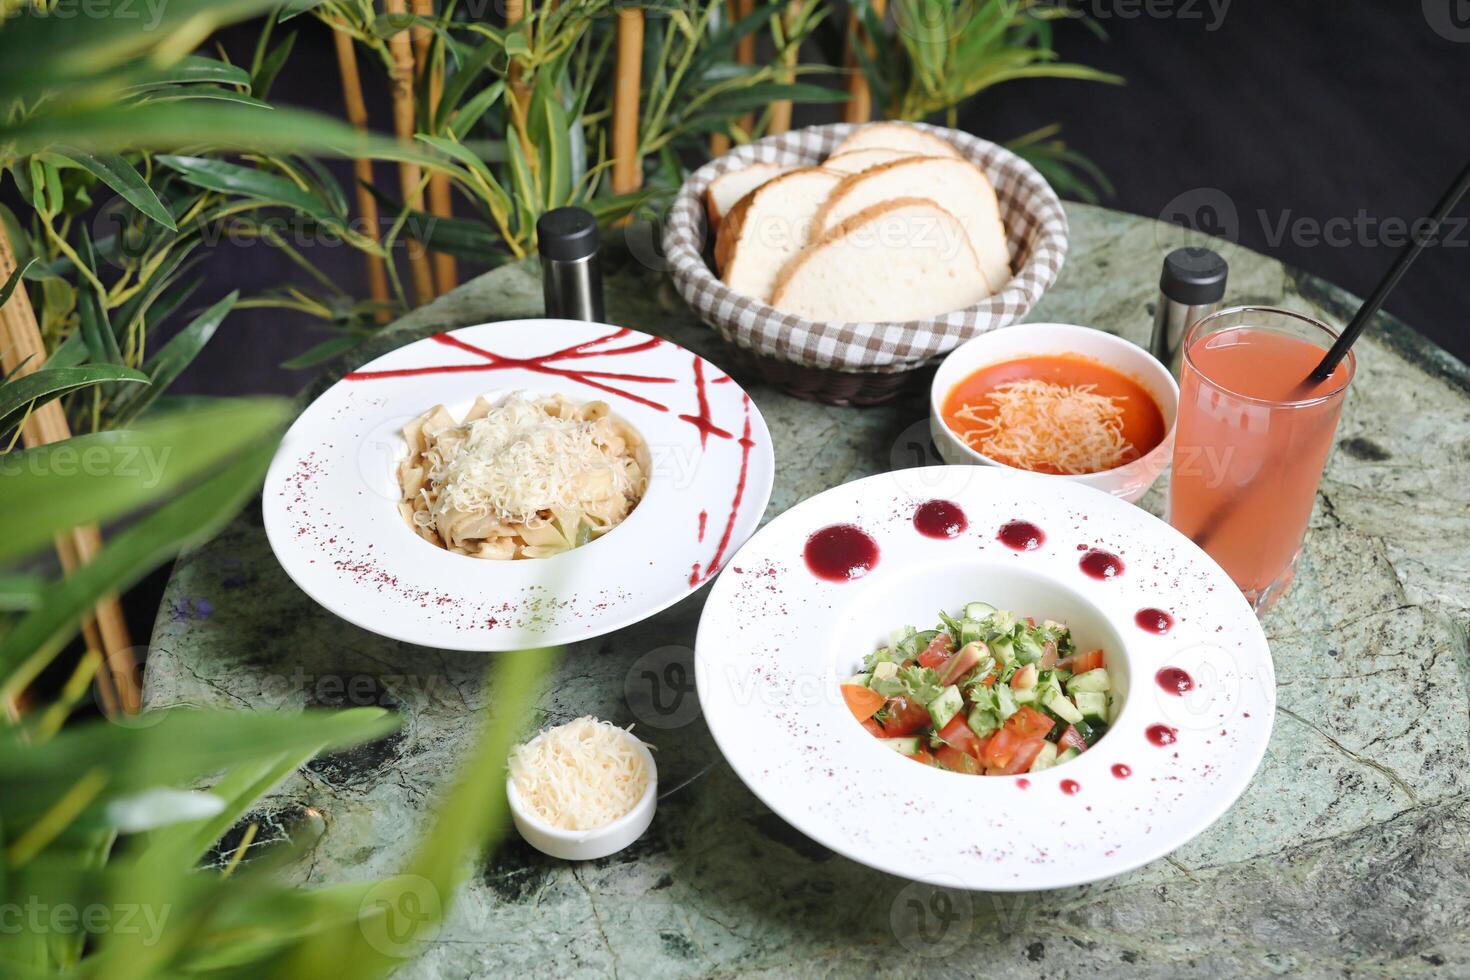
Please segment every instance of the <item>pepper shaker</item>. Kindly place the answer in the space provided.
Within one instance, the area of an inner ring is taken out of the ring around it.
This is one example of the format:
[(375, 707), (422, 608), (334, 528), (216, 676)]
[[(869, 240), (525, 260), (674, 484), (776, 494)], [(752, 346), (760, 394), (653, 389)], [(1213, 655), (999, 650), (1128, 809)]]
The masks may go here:
[(1215, 311), (1225, 292), (1229, 265), (1218, 253), (1202, 246), (1175, 249), (1165, 257), (1160, 282), (1160, 290), (1149, 351), (1177, 377), (1180, 373), (1185, 333), (1193, 323)]
[(599, 256), (599, 236), (596, 221), (590, 212), (578, 207), (562, 207), (545, 212), (537, 222), (538, 249), (541, 258), (545, 312), (548, 317), (599, 322), (604, 321), (603, 287)]

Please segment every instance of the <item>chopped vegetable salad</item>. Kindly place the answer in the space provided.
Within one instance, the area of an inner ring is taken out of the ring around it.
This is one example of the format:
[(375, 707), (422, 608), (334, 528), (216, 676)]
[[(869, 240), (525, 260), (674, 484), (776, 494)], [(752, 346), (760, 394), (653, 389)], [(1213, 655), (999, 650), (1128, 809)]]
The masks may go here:
[(1101, 648), (1078, 654), (1068, 626), (1050, 621), (1038, 625), (983, 602), (968, 603), (959, 619), (940, 612), (940, 628), (922, 631), (910, 626), (896, 632), (889, 645), (866, 656), (862, 671), (842, 684), (843, 698), (860, 724), (888, 747), (922, 763), (966, 774), (1007, 775), (1040, 771), (1076, 757), (1098, 741), (1115, 718), (1118, 705)]

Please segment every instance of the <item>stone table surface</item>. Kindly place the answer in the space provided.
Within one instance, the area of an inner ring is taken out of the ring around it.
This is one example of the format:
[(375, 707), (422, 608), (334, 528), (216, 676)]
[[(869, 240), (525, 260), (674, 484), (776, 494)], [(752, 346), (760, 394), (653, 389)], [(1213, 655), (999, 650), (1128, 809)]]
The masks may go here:
[[(1165, 859), (1099, 884), (1042, 893), (950, 895), (952, 916), (918, 920), (939, 897), (833, 854), (793, 830), (759, 802), (725, 765), (697, 712), (690, 650), (706, 589), (642, 624), (564, 650), (534, 720), (538, 726), (589, 713), (638, 729), (656, 747), (663, 795), (653, 827), (633, 848), (599, 861), (571, 865), (540, 856), (511, 833), (478, 867), (437, 938), (401, 977), (813, 975), (1041, 976), (1470, 975), (1470, 712), (1467, 707), (1470, 546), (1470, 370), (1386, 317), (1358, 346), (1359, 366), (1293, 588), (1264, 619), (1278, 674), (1278, 712), (1267, 757), (1249, 790), (1216, 825)], [(369, 635), (315, 606), (276, 565), (253, 506), (217, 538), (178, 562), (153, 635), (144, 690), (148, 707), (188, 705), (287, 711), (302, 705), (388, 704), (403, 713), (402, 731), (384, 741), (314, 761), (263, 802), (257, 818), (285, 833), (313, 820), (317, 843), (287, 873), (306, 884), (385, 876), (401, 869), (415, 840), (432, 830), (427, 812), (472, 736), (466, 723), (486, 701), (484, 656), (431, 650)], [(881, 408), (841, 408), (796, 400), (738, 374), (766, 415), (779, 464), (768, 519), (814, 493), (868, 474), (930, 461), (923, 387)], [(1072, 248), (1061, 277), (1028, 319), (1086, 323), (1145, 343), (1162, 254), (1186, 239), (1183, 230), (1097, 208), (1068, 204)], [(376, 345), (383, 350), (449, 327), (541, 313), (535, 271), (511, 265), (481, 277), (398, 321)], [(677, 299), (662, 274), (632, 262), (608, 277), (608, 319), (672, 339), (722, 364), (727, 354)], [(1230, 302), (1287, 305), (1341, 324), (1352, 307), (1346, 293), (1227, 242), (1212, 243), (1231, 262)], [(682, 665), (692, 689), (651, 691), (652, 677), (677, 683)], [(1162, 483), (1143, 503), (1158, 514)]]

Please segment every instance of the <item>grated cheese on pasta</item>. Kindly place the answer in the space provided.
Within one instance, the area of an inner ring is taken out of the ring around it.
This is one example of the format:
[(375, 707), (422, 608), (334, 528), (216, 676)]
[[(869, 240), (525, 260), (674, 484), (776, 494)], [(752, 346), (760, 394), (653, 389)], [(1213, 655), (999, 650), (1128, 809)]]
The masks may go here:
[(510, 773), (519, 797), (535, 815), (554, 827), (567, 830), (588, 830), (602, 827), (630, 812), (645, 792), (650, 775), (630, 731), (587, 715), (543, 732), (512, 750), (509, 760)]
[(1122, 437), (1124, 396), (1110, 397), (1097, 394), (1094, 385), (1066, 386), (1033, 378), (1001, 384), (985, 395), (995, 410), (992, 415), (981, 415), (982, 407), (966, 403), (954, 417), (974, 424), (963, 436), (968, 445), (987, 456), (1027, 470), (1049, 468), (1055, 472), (1072, 475), (1099, 472), (1122, 464), (1135, 452), (1133, 445)]

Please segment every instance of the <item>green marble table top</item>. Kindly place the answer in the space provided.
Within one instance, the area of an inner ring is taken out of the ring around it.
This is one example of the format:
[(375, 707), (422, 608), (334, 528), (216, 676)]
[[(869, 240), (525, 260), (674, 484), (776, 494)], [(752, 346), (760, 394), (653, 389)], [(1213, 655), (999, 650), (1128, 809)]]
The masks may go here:
[[(538, 709), (538, 725), (589, 713), (638, 728), (656, 747), (663, 795), (652, 829), (628, 851), (594, 863), (566, 864), (536, 854), (513, 833), (479, 866), (434, 942), (399, 972), (403, 977), (813, 975), (1221, 977), (1273, 973), (1313, 976), (1470, 973), (1470, 815), (1467, 621), (1470, 609), (1470, 370), (1399, 324), (1385, 320), (1358, 345), (1360, 362), (1293, 588), (1264, 620), (1276, 663), (1279, 705), (1269, 752), (1251, 788), (1215, 826), (1165, 859), (1103, 883), (1047, 893), (954, 895), (947, 918), (918, 919), (944, 908), (917, 887), (838, 857), (789, 828), (733, 777), (702, 723), (693, 693), (663, 692), (653, 709), (648, 679), (682, 663), (692, 686), (691, 647), (705, 590), (638, 626), (566, 649)], [(315, 832), (315, 844), (287, 873), (309, 885), (390, 875), (401, 869), (415, 840), (432, 830), (426, 813), (471, 738), (466, 723), (485, 702), (484, 657), (416, 647), (367, 634), (315, 606), (277, 566), (253, 506), (217, 538), (178, 562), (153, 635), (145, 683), (145, 703), (287, 711), (303, 705), (392, 704), (404, 715), (401, 732), (379, 743), (314, 761), (265, 801), (255, 817), (276, 833)], [(816, 492), (869, 474), (926, 461), (924, 390), (877, 408), (839, 408), (796, 400), (739, 375), (761, 408), (775, 441), (779, 469), (767, 519)], [(1146, 343), (1162, 254), (1185, 240), (1181, 230), (1103, 209), (1068, 204), (1072, 248), (1060, 279), (1028, 319), (1085, 323)], [(396, 322), (376, 344), (386, 350), (440, 329), (541, 313), (536, 270), (513, 265), (483, 276)], [(608, 320), (674, 339), (719, 363), (729, 361), (716, 338), (689, 313), (660, 274), (634, 262), (608, 276)], [(1214, 242), (1231, 264), (1230, 302), (1291, 306), (1342, 323), (1352, 297), (1230, 243)], [(1158, 514), (1162, 498), (1157, 486), (1143, 505)]]

